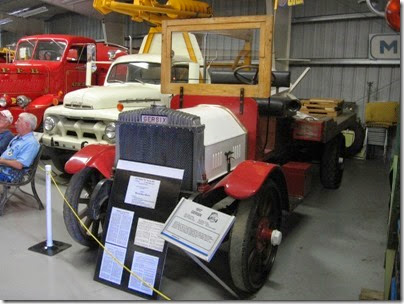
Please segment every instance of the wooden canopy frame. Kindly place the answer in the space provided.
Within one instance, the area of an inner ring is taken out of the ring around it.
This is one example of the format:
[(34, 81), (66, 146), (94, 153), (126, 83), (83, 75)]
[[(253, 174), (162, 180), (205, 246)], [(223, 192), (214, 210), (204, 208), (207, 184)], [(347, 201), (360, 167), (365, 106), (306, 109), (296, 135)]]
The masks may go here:
[[(163, 21), (162, 40), (161, 92), (165, 94), (170, 94), (179, 95), (182, 87), (184, 94), (191, 95), (224, 96), (240, 96), (242, 89), (244, 89), (244, 97), (267, 98), (270, 96), (271, 78), (272, 42), (273, 16), (242, 16), (240, 17), (226, 17)], [(258, 85), (238, 84), (209, 84), (199, 83), (195, 84), (183, 83), (175, 83), (171, 82), (171, 66), (172, 32), (179, 32), (214, 31), (239, 30), (255, 29), (259, 29), (259, 66)]]

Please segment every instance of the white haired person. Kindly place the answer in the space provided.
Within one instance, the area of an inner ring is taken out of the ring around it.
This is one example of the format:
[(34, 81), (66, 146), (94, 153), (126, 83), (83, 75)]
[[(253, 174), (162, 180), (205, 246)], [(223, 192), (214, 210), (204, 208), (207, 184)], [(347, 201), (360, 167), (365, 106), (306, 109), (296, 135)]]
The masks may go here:
[(36, 127), (37, 121), (36, 117), (32, 114), (28, 113), (21, 113), (18, 118), (15, 124), (17, 134), (10, 142), (6, 149), (2, 154), (0, 158), (0, 181), (11, 182), (19, 182), (24, 175), (25, 171), (33, 162), (37, 155), (40, 146), (33, 133), (33, 131)]
[(0, 154), (2, 154), (6, 149), (9, 143), (14, 136), (8, 128), (12, 124), (13, 120), (13, 116), (9, 110), (2, 110), (4, 111), (0, 111)]

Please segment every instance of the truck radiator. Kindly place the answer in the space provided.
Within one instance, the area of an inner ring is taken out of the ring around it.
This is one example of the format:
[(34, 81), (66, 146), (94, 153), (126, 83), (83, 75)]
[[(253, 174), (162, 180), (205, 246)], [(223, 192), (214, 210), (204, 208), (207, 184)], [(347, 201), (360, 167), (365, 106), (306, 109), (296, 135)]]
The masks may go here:
[[(196, 191), (197, 187), (197, 183), (201, 181), (202, 177), (205, 173), (204, 163), (204, 125), (202, 125), (198, 116), (161, 107), (152, 108), (129, 111), (120, 114), (117, 124), (117, 158), (127, 160), (182, 169), (185, 169), (182, 189), (188, 191)], [(144, 122), (151, 121), (158, 116), (160, 121), (164, 120), (164, 124)]]

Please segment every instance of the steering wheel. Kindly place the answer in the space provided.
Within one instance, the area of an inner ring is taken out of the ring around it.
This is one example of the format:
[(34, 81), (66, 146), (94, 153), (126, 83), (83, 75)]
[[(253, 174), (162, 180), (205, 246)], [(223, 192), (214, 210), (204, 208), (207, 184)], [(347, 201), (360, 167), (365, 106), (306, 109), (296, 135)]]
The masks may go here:
[[(239, 82), (251, 85), (256, 85), (258, 82), (258, 75), (259, 69), (257, 65), (244, 65), (236, 68), (233, 72), (234, 76)], [(248, 77), (248, 75), (243, 75), (240, 71), (246, 69), (255, 70), (255, 73), (253, 77)], [(271, 72), (272, 78), (272, 83), (276, 78), (273, 72)]]
[[(234, 76), (239, 82), (250, 85), (256, 85), (258, 82), (258, 66), (256, 65), (244, 65), (236, 68), (233, 72)], [(240, 72), (243, 70), (247, 70), (248, 69), (254, 71), (255, 69), (255, 73), (253, 77), (248, 77), (248, 75), (244, 75)]]

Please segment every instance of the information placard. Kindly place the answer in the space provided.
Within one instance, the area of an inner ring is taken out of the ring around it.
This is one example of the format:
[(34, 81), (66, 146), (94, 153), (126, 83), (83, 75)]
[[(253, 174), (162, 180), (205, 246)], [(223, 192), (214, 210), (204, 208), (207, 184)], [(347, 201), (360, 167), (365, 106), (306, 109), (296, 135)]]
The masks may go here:
[(99, 251), (94, 279), (110, 286), (138, 295), (147, 299), (157, 299), (157, 295), (152, 288), (141, 282), (138, 278), (149, 284), (156, 289), (160, 288), (167, 249), (167, 244), (161, 236), (161, 232), (168, 217), (177, 206), (184, 170), (122, 160), (119, 160), (117, 166), (108, 206), (102, 241), (107, 249), (118, 260), (137, 275), (135, 277), (121, 267), (103, 250)]
[(235, 217), (205, 206), (196, 203), (183, 197), (167, 221), (161, 233), (163, 238), (167, 241), (209, 262), (212, 258), (217, 250), (234, 222)]

